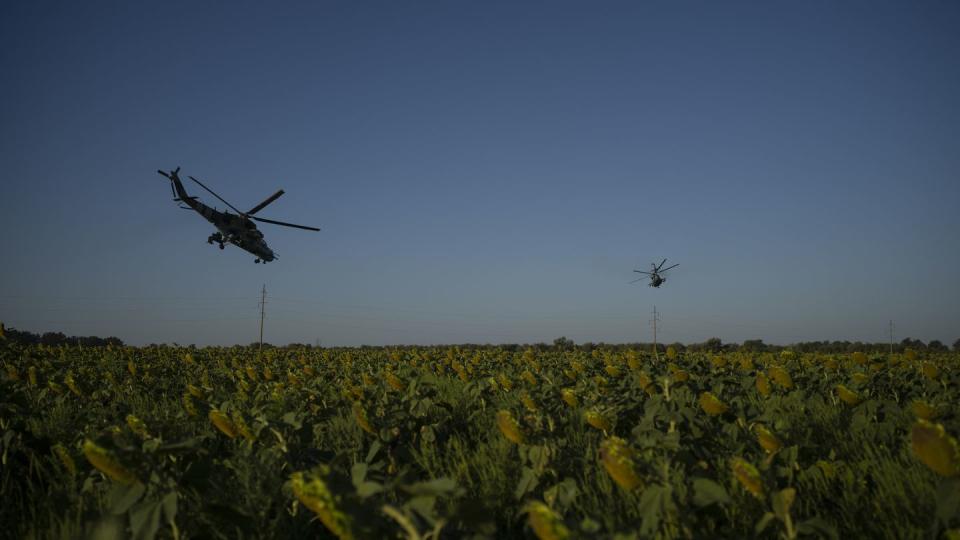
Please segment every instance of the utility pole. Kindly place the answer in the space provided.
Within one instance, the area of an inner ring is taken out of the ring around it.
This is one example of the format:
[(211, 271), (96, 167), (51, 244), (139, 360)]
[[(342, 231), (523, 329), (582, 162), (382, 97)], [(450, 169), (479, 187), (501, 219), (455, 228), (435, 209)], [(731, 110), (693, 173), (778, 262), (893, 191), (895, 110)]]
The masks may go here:
[(654, 349), (655, 357), (659, 362), (657, 340), (657, 324), (659, 320), (659, 315), (654, 304), (653, 313), (653, 317), (651, 322), (653, 329), (653, 335), (654, 341), (653, 345)]
[(889, 353), (892, 357), (893, 351), (893, 335), (894, 325), (892, 320), (890, 320), (889, 323)]
[(266, 295), (265, 283), (262, 288), (261, 298), (260, 305), (261, 310), (260, 317), (260, 329), (259, 348), (258, 353), (262, 352), (263, 338), (263, 329), (265, 313)]

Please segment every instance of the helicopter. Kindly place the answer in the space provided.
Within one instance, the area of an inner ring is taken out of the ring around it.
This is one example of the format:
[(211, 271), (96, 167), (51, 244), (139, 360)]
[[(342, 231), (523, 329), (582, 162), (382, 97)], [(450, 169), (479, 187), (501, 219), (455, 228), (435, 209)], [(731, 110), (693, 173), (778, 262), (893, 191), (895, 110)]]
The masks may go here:
[[(664, 269), (663, 266), (667, 260), (666, 258), (658, 265), (651, 262), (651, 272), (646, 272), (638, 270), (633, 271), (637, 273), (644, 274), (649, 277), (650, 281), (648, 285), (658, 289), (666, 281), (666, 277), (662, 276), (661, 274), (666, 271), (679, 266), (678, 263)], [(642, 277), (630, 282), (633, 283), (647, 278)]]
[(275, 260), (277, 256), (267, 245), (263, 238), (263, 233), (258, 230), (254, 221), (320, 232), (319, 228), (293, 224), (254, 216), (258, 212), (285, 193), (281, 189), (245, 213), (240, 211), (194, 177), (188, 177), (225, 204), (237, 214), (233, 214), (228, 211), (219, 211), (198, 201), (197, 197), (188, 195), (178, 175), (180, 167), (167, 173), (161, 170), (156, 171), (170, 180), (175, 201), (186, 204), (186, 206), (180, 205), (181, 208), (195, 211), (217, 228), (217, 232), (210, 235), (207, 240), (208, 244), (218, 243), (220, 250), (224, 249), (226, 243), (233, 244), (256, 256), (255, 263), (264, 263)]

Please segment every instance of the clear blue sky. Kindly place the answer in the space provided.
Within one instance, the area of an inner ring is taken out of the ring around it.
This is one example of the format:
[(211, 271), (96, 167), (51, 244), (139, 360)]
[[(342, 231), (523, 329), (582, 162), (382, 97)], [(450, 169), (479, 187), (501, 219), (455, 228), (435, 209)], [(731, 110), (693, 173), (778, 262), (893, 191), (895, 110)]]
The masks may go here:
[[(247, 343), (257, 340), (259, 287), (268, 289), (266, 340), (276, 343), (370, 344), (549, 341), (562, 334), (578, 342), (650, 340), (649, 313), (655, 303), (662, 313), (661, 340), (760, 339), (775, 343), (822, 339), (886, 341), (888, 320), (894, 319), (896, 336), (953, 342), (960, 334), (960, 4), (953, 2), (344, 2), (269, 3), (265, 2), (17, 2), (0, 4), (0, 160), (2, 164), (0, 321), (26, 330), (118, 336), (128, 342)], [(288, 192), (262, 216), (323, 227), (319, 234), (262, 224), (261, 228), (281, 259), (264, 267), (238, 248), (206, 245), (212, 226), (173, 204), (167, 182), (154, 171), (180, 166), (239, 207), (250, 207), (281, 187)], [(627, 283), (638, 269), (664, 257), (681, 264), (661, 290)]]

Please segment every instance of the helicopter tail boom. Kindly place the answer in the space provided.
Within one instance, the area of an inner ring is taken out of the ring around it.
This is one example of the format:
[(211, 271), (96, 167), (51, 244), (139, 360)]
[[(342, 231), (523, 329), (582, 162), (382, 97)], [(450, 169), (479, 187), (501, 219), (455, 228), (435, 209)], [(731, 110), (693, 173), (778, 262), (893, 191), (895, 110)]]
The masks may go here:
[(186, 202), (197, 199), (196, 197), (190, 196), (186, 192), (178, 175), (180, 167), (177, 167), (176, 169), (167, 173), (161, 170), (156, 171), (160, 174), (168, 178), (171, 183), (171, 188), (174, 196), (174, 200), (179, 202), (181, 201)]

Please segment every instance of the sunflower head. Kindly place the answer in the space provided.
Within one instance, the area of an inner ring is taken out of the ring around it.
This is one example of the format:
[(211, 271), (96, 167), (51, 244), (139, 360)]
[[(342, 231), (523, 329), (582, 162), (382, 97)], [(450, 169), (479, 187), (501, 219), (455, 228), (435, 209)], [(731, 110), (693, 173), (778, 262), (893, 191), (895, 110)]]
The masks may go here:
[(612, 430), (612, 423), (605, 415), (594, 409), (586, 412), (584, 416), (586, 422), (593, 427), (604, 432), (608, 432)]
[(66, 470), (73, 476), (76, 475), (77, 469), (74, 461), (71, 455), (63, 445), (58, 443), (59, 444), (54, 445), (52, 449), (54, 453), (61, 462)]
[(793, 388), (794, 384), (788, 371), (782, 366), (772, 366), (769, 370), (770, 376), (777, 385), (788, 390)]
[(353, 414), (356, 422), (362, 430), (372, 435), (377, 435), (377, 432), (369, 420), (367, 413), (363, 406), (358, 402), (354, 402), (353, 407)]
[(645, 389), (653, 384), (653, 380), (645, 371), (641, 371), (637, 376), (637, 380), (639, 385), (640, 385), (641, 389)]
[(235, 438), (238, 434), (236, 426), (229, 416), (217, 409), (211, 409), (208, 414), (208, 417), (215, 427), (225, 435), (230, 438)]
[(496, 420), (498, 428), (503, 436), (515, 444), (523, 444), (525, 441), (524, 433), (518, 421), (510, 411), (505, 409), (497, 411)]
[(385, 375), (385, 379), (388, 385), (393, 389), (399, 391), (403, 390), (405, 387), (404, 383), (391, 371), (387, 371)]
[(758, 442), (764, 449), (767, 453), (774, 453), (780, 450), (783, 445), (781, 440), (771, 431), (761, 424), (757, 424), (754, 429)]
[(763, 396), (767, 396), (771, 393), (772, 389), (769, 379), (765, 373), (759, 370), (755, 378), (755, 385), (758, 393)]
[(531, 501), (526, 507), (526, 511), (528, 515), (528, 523), (536, 536), (540, 540), (563, 540), (570, 537), (570, 533), (560, 517), (551, 509), (545, 504), (539, 501)]
[(327, 529), (335, 536), (341, 540), (352, 540), (354, 537), (352, 531), (352, 522), (349, 516), (338, 508), (337, 500), (321, 477), (311, 473), (297, 472), (291, 475), (291, 487), (294, 494), (301, 503), (315, 514)]
[(185, 410), (189, 416), (193, 417), (199, 414), (190, 394), (185, 392), (182, 397), (182, 404)]
[(521, 393), (520, 398), (521, 402), (524, 406), (529, 412), (537, 412), (539, 409), (537, 405), (533, 399), (528, 392), (525, 391)]
[(726, 412), (729, 408), (729, 406), (712, 393), (704, 391), (706, 392), (701, 393), (699, 400), (699, 404), (702, 410), (711, 416), (717, 416)]
[(917, 418), (929, 421), (935, 419), (938, 414), (938, 412), (935, 407), (931, 405), (927, 402), (922, 400), (914, 400), (911, 404), (911, 410)]
[(137, 482), (138, 480), (134, 473), (127, 469), (111, 452), (88, 439), (83, 443), (83, 452), (88, 462), (108, 477), (121, 484), (127, 485), (131, 485)]
[(741, 458), (734, 458), (731, 462), (731, 468), (738, 482), (749, 492), (758, 498), (763, 499), (764, 495), (764, 488), (762, 478), (758, 470), (751, 464)]
[(129, 414), (126, 418), (126, 423), (131, 430), (140, 437), (144, 439), (150, 438), (149, 432), (145, 423), (133, 414)]
[(911, 445), (913, 453), (926, 465), (932, 470), (943, 477), (954, 477), (960, 475), (960, 449), (956, 440), (947, 434), (943, 426), (919, 418), (914, 425), (911, 431)]
[(858, 404), (863, 400), (857, 392), (852, 390), (841, 384), (836, 385), (836, 391), (839, 398), (845, 403), (850, 406), (854, 406)]
[(676, 365), (671, 363), (667, 366), (671, 374), (673, 382), (679, 383), (689, 380), (689, 374), (685, 369), (680, 368)]
[(601, 443), (599, 455), (602, 465), (614, 481), (622, 488), (629, 491), (640, 487), (643, 482), (637, 472), (632, 450), (623, 439), (616, 437), (610, 437)]
[(940, 373), (940, 371), (937, 365), (929, 361), (925, 361), (921, 363), (921, 371), (924, 376), (928, 379), (932, 381), (936, 381)]

